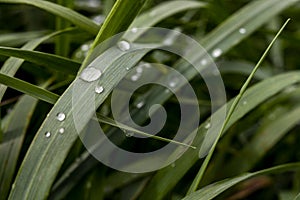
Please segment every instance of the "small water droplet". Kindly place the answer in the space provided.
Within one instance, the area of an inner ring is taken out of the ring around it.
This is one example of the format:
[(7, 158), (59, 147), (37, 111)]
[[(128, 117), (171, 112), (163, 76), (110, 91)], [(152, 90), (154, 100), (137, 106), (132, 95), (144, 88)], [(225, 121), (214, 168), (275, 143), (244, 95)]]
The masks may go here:
[(125, 132), (125, 136), (127, 137), (131, 137), (135, 135), (134, 134), (133, 132)]
[(144, 101), (140, 101), (140, 102), (136, 104), (136, 108), (140, 109), (141, 108), (144, 106), (145, 102)]
[(136, 69), (136, 71), (139, 75), (140, 74), (144, 71), (143, 70), (142, 66), (138, 66)]
[(95, 88), (95, 92), (98, 94), (100, 94), (104, 91), (104, 87), (102, 86), (97, 85)]
[(151, 64), (147, 63), (145, 63), (142, 65), (146, 68), (151, 68)]
[(223, 53), (221, 49), (218, 48), (218, 49), (213, 50), (212, 55), (212, 56), (216, 58), (222, 55), (222, 53)]
[(82, 72), (80, 76), (81, 79), (87, 82), (92, 82), (97, 80), (101, 77), (102, 73), (100, 70), (93, 67), (87, 67), (89, 68), (85, 68)]
[(209, 121), (205, 126), (205, 127), (203, 128), (208, 129), (211, 127), (211, 123)]
[(172, 168), (176, 167), (176, 165), (174, 161), (171, 165)]
[(132, 81), (136, 81), (141, 77), (137, 74), (133, 75), (132, 74), (131, 79)]
[(243, 101), (242, 103), (243, 105), (247, 105), (247, 101)]
[(134, 26), (131, 30), (132, 33), (137, 33), (138, 31), (139, 30), (135, 27)]
[(126, 70), (129, 71), (130, 69), (130, 67), (126, 67)]
[(81, 46), (81, 50), (84, 51), (88, 51), (89, 49), (89, 45), (87, 44), (85, 44)]
[(61, 127), (63, 128), (59, 128), (58, 132), (61, 134), (63, 134), (65, 132), (65, 128)]
[(240, 34), (245, 34), (247, 32), (245, 28), (240, 28), (239, 31)]
[(66, 116), (64, 113), (61, 112), (57, 114), (56, 117), (57, 120), (62, 122), (63, 121), (65, 120)]
[(201, 65), (205, 65), (209, 62), (205, 59), (202, 59), (201, 61)]
[(51, 134), (48, 130), (45, 134), (46, 139), (47, 138), (51, 137)]
[(122, 40), (124, 41), (117, 42), (119, 43), (117, 44), (119, 49), (122, 51), (126, 51), (130, 49), (130, 43), (126, 41)]

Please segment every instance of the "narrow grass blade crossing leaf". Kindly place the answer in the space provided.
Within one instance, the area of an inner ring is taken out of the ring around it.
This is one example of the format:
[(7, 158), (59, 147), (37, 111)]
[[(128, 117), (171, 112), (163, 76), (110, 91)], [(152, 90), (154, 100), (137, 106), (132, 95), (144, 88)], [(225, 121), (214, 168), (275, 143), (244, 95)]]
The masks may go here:
[(206, 155), (207, 151), (208, 150), (209, 150), (208, 154), (203, 163), (201, 167), (188, 192), (188, 194), (192, 193), (193, 192), (197, 189), (200, 182), (203, 177), (209, 162), (212, 157), (214, 151), (221, 136), (225, 129), (233, 113), (245, 92), (256, 71), (263, 61), (276, 40), (279, 36), (290, 20), (291, 19), (288, 19), (279, 31), (270, 44), (260, 59), (250, 75), (245, 82), (236, 98), (234, 100), (232, 105), (231, 105), (225, 120), (220, 131), (214, 141), (211, 145), (210, 141), (206, 141), (206, 137), (204, 140), (199, 153), (200, 157), (204, 157)]

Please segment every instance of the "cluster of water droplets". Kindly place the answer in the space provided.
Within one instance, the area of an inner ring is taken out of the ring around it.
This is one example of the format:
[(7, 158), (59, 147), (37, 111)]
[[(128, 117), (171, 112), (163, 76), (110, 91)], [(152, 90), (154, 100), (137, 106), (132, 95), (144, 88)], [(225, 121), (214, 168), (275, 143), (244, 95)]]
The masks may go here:
[[(56, 120), (60, 122), (63, 122), (66, 118), (66, 114), (62, 112), (60, 112), (56, 114)], [(63, 134), (65, 132), (65, 128), (61, 127), (58, 129), (58, 133)], [(46, 131), (48, 132), (45, 132), (45, 136), (46, 138), (50, 138), (52, 134), (50, 131)]]
[[(148, 63), (142, 63), (138, 65), (135, 69), (136, 73), (131, 75), (130, 79), (134, 82), (139, 80), (143, 73), (144, 69), (145, 68), (149, 68), (152, 66)], [(126, 70), (130, 70), (130, 68), (126, 68)]]
[[(101, 78), (102, 73), (99, 69), (92, 67), (88, 67), (84, 69), (80, 75), (80, 79), (81, 79), (86, 82), (92, 82), (96, 81)], [(94, 91), (96, 92), (94, 93), (101, 94), (103, 91), (104, 93), (104, 87), (100, 85), (96, 85)]]

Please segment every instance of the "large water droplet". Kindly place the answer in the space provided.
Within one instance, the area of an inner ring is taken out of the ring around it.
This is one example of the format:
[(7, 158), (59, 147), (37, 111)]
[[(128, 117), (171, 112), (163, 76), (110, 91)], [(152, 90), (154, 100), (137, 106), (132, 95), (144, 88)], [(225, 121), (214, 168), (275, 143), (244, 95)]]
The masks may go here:
[(117, 47), (118, 45), (118, 48), (122, 51), (126, 51), (130, 49), (130, 43), (126, 41), (123, 40), (123, 41), (118, 42)]
[(209, 122), (207, 123), (206, 124), (204, 128), (206, 129), (209, 129), (211, 127), (211, 123)]
[(89, 68), (85, 68), (82, 72), (80, 76), (81, 79), (87, 82), (92, 82), (97, 80), (101, 77), (102, 73), (100, 70), (93, 67), (87, 67)]
[(244, 34), (248, 31), (244, 28), (240, 28), (239, 31), (240, 34)]
[(218, 49), (213, 50), (212, 55), (212, 56), (216, 58), (222, 55), (222, 53), (223, 53), (221, 49), (218, 48)]
[(64, 113), (61, 112), (57, 114), (56, 117), (57, 120), (62, 122), (63, 121), (65, 120), (66, 116)]
[(65, 128), (61, 127), (61, 129), (60, 127), (58, 131), (61, 135), (62, 134), (65, 132)]
[(51, 132), (47, 131), (45, 134), (45, 136), (46, 138), (50, 138), (51, 136)]
[(100, 94), (104, 91), (104, 87), (102, 86), (97, 85), (95, 88), (95, 92), (98, 94)]

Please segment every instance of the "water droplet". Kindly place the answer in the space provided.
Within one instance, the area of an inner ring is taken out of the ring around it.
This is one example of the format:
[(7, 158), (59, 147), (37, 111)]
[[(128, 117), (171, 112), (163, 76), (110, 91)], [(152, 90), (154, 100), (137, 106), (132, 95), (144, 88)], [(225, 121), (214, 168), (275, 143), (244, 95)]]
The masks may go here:
[(247, 105), (247, 101), (243, 101), (242, 103), (243, 105)]
[(247, 32), (245, 28), (240, 28), (239, 31), (240, 34), (245, 34)]
[(205, 127), (203, 128), (208, 129), (211, 127), (211, 123), (209, 121), (205, 126)]
[(92, 82), (97, 80), (101, 77), (102, 73), (100, 70), (93, 67), (89, 67), (85, 69), (84, 69), (81, 74), (80, 77), (83, 80), (87, 82)]
[(122, 40), (124, 41), (117, 42), (119, 43), (117, 44), (119, 49), (122, 51), (126, 51), (130, 49), (130, 43), (126, 41)]
[(61, 127), (63, 128), (59, 128), (58, 132), (61, 134), (63, 134), (65, 132), (65, 128)]
[(209, 62), (205, 59), (202, 59), (201, 61), (201, 65), (205, 65)]
[(88, 51), (89, 49), (89, 45), (85, 44), (81, 46), (81, 50), (84, 51)]
[(130, 69), (130, 67), (126, 67), (126, 70), (129, 71)]
[(143, 102), (145, 101), (140, 101), (140, 102), (136, 104), (136, 108), (138, 108), (139, 109), (143, 107), (145, 103)]
[(170, 87), (175, 87), (177, 85), (176, 82), (171, 81), (169, 84)]
[(97, 85), (95, 88), (95, 92), (98, 94), (100, 94), (104, 91), (104, 87), (102, 86)]
[(131, 30), (132, 33), (137, 33), (138, 31), (139, 30), (135, 27), (134, 26)]
[(62, 122), (63, 121), (65, 120), (66, 116), (64, 113), (61, 112), (57, 114), (56, 117), (57, 120)]
[(212, 55), (212, 56), (216, 58), (222, 55), (222, 53), (223, 53), (221, 49), (218, 48), (218, 49), (213, 50)]
[(45, 133), (46, 138), (48, 138), (52, 135), (51, 134), (49, 131)]
[(125, 132), (125, 136), (127, 137), (131, 137), (135, 135), (134, 134), (133, 132)]
[(132, 81), (136, 81), (141, 77), (137, 74), (133, 75), (132, 74), (131, 79)]
[(176, 165), (174, 161), (171, 165), (171, 166), (173, 169)]
[(145, 63), (142, 65), (146, 68), (151, 68), (151, 64), (147, 63)]
[(143, 70), (142, 66), (138, 66), (136, 69), (136, 71), (139, 75), (140, 74), (144, 71)]

